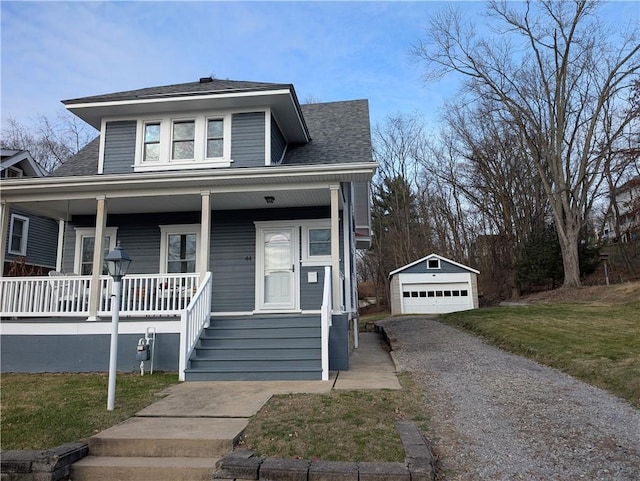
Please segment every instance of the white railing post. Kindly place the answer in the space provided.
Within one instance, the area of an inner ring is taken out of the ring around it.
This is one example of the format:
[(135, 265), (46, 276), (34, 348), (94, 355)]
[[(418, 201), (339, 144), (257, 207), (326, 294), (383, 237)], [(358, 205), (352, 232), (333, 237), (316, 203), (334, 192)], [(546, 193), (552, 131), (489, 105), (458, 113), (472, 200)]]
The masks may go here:
[(331, 267), (325, 266), (324, 276), (323, 299), (321, 309), (321, 353), (322, 375), (322, 380), (325, 381), (329, 380), (329, 329), (332, 323), (332, 304)]

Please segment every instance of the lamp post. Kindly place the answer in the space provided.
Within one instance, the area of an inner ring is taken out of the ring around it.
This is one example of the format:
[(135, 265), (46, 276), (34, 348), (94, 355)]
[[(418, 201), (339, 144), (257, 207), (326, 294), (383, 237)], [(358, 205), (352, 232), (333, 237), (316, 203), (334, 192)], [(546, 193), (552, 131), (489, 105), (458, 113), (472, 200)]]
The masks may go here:
[(121, 247), (118, 240), (116, 247), (105, 256), (105, 260), (108, 266), (108, 270), (113, 279), (112, 310), (112, 325), (110, 351), (107, 410), (114, 411), (115, 403), (116, 375), (118, 342), (118, 332), (119, 314), (121, 299), (121, 284), (122, 278), (127, 272), (129, 266), (132, 260), (128, 255)]

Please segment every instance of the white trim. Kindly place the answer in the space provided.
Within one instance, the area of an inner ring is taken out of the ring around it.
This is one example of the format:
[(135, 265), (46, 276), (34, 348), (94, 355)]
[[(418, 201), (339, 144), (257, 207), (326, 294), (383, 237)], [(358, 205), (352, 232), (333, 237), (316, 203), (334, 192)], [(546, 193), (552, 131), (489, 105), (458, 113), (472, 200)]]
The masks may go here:
[[(73, 271), (77, 274), (81, 274), (82, 254), (82, 239), (85, 237), (95, 237), (96, 227), (75, 227), (75, 240), (74, 263)], [(109, 236), (109, 251), (113, 250), (116, 245), (116, 239), (118, 227), (106, 227), (104, 231), (104, 236)]]
[(159, 103), (182, 102), (186, 100), (190, 101), (197, 100), (230, 98), (272, 95), (288, 94), (292, 100), (290, 89), (282, 89), (278, 90), (263, 90), (243, 92), (234, 91), (229, 93), (220, 93), (216, 91), (210, 94), (196, 95), (181, 94), (171, 93), (164, 97), (155, 96), (142, 99), (131, 99), (101, 102), (71, 103), (65, 106), (69, 110), (94, 107), (109, 107), (114, 106)]
[[(37, 330), (33, 322), (19, 322), (3, 321), (2, 326), (2, 335), (88, 335), (92, 334), (99, 335), (106, 335), (111, 333), (111, 321), (100, 321), (88, 322), (83, 320), (78, 322), (37, 323)], [(155, 325), (157, 333), (180, 333), (180, 320), (170, 321), (159, 321), (155, 319), (150, 319), (143, 321), (128, 321), (119, 323), (119, 334), (138, 334), (146, 332), (147, 327), (151, 324)]]
[[(27, 250), (28, 239), (29, 223), (29, 218), (25, 216), (18, 214), (13, 213), (10, 217), (9, 234), (8, 253), (13, 255), (26, 256)], [(19, 250), (12, 250), (12, 244), (13, 244), (12, 240), (14, 232), (14, 220), (19, 220), (23, 221), (22, 228), (20, 246)]]
[[(232, 114), (236, 112), (226, 110), (224, 111), (186, 112), (176, 116), (171, 115), (136, 117), (130, 120), (136, 120), (136, 137), (135, 158), (133, 166), (135, 172), (147, 172), (156, 171), (229, 167), (233, 161), (230, 157), (231, 149)], [(173, 128), (175, 124), (181, 122), (194, 122), (194, 157), (189, 159), (173, 159)], [(207, 123), (208, 119), (219, 119), (223, 121), (223, 157), (207, 157), (206, 147), (207, 141)], [(159, 157), (158, 161), (147, 161), (143, 160), (144, 150), (145, 126), (150, 124), (160, 124)]]
[[(319, 219), (317, 220), (309, 220), (301, 221), (300, 224), (302, 231), (302, 251), (301, 262), (302, 266), (331, 266), (331, 253), (323, 256), (322, 255), (312, 256), (309, 253), (309, 229), (327, 229), (331, 231), (331, 219)], [(328, 242), (331, 243), (331, 237)]]
[(264, 117), (265, 121), (265, 160), (264, 165), (268, 166), (272, 165), (271, 152), (271, 139), (272, 131), (271, 133), (272, 112), (270, 107), (265, 109), (265, 113)]
[(201, 224), (173, 224), (171, 225), (161, 225), (159, 226), (161, 233), (160, 253), (159, 266), (159, 273), (163, 274), (167, 273), (168, 255), (168, 235), (173, 234), (196, 234), (196, 247), (195, 272), (197, 272), (200, 256), (199, 252)]
[(474, 273), (479, 274), (481, 273), (477, 270), (454, 261), (434, 253), (431, 254), (404, 266), (397, 269), (389, 273), (389, 278), (394, 275), (404, 270), (420, 263), (428, 259), (432, 258), (436, 258), (464, 269)]
[(102, 119), (101, 124), (100, 132), (101, 132), (99, 143), (98, 171), (98, 174), (104, 174), (104, 157), (106, 141), (106, 127), (108, 122), (104, 119)]

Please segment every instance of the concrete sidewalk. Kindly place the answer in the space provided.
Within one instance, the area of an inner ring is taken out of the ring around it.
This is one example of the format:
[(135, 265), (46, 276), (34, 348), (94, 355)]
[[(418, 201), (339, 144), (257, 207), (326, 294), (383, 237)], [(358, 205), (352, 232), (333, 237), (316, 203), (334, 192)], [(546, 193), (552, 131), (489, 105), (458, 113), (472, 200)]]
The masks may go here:
[[(209, 479), (217, 460), (230, 452), (249, 422), (249, 418), (257, 413), (273, 395), (293, 393), (327, 393), (333, 389), (346, 390), (375, 389), (402, 389), (395, 375), (395, 367), (388, 353), (383, 349), (380, 336), (376, 333), (360, 333), (359, 348), (351, 354), (349, 371), (331, 372), (330, 381), (242, 381), (186, 382), (169, 387), (163, 393), (167, 396), (140, 411), (133, 417), (90, 438), (89, 443), (90, 456), (73, 464), (74, 480), (93, 479), (105, 479), (107, 471), (111, 480), (128, 479), (129, 473), (138, 467), (146, 469), (152, 479), (177, 479), (178, 473), (190, 469), (192, 474), (187, 479)], [(161, 456), (166, 464), (153, 464)], [(175, 462), (170, 466), (168, 459), (172, 456)]]

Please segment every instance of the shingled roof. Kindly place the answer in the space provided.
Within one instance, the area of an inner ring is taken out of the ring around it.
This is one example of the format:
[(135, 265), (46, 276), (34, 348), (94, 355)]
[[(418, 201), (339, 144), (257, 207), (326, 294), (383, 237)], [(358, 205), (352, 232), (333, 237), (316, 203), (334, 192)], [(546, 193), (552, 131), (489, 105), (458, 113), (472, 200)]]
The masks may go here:
[(184, 83), (165, 86), (152, 87), (93, 96), (64, 100), (63, 104), (68, 105), (103, 102), (150, 99), (156, 98), (201, 95), (225, 94), (239, 92), (290, 89), (295, 96), (295, 92), (291, 84), (268, 83), (247, 81), (223, 80), (207, 77), (197, 82)]
[[(300, 105), (311, 137), (308, 143), (289, 146), (281, 165), (335, 164), (373, 161), (371, 143), (370, 124), (367, 100), (354, 100)], [(100, 137), (97, 137), (77, 154), (68, 160), (51, 175), (58, 176), (97, 175)]]

